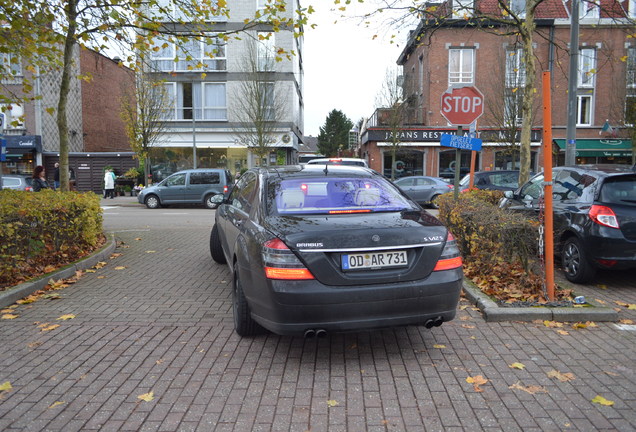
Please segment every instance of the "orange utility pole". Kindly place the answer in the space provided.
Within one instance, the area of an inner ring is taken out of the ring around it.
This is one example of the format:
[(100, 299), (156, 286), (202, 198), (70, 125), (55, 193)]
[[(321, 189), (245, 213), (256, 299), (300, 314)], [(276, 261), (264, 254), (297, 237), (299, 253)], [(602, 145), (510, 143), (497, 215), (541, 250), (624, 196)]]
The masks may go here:
[(551, 72), (545, 71), (542, 78), (543, 92), (543, 145), (544, 167), (544, 252), (545, 266), (546, 288), (550, 302), (555, 299), (554, 288), (554, 249), (553, 240), (554, 236), (553, 229), (553, 201), (552, 192), (553, 188), (552, 167), (552, 129), (551, 125), (552, 121), (551, 106)]

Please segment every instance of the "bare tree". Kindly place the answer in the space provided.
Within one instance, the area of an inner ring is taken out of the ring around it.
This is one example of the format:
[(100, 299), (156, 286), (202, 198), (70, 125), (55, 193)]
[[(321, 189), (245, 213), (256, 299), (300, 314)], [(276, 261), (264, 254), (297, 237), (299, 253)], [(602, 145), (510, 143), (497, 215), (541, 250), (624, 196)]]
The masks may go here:
[(121, 117), (125, 125), (131, 148), (139, 159), (144, 161), (144, 180), (146, 183), (150, 173), (149, 158), (149, 153), (154, 144), (158, 141), (166, 126), (166, 107), (171, 106), (171, 100), (163, 82), (152, 78), (151, 74), (136, 72), (135, 77), (135, 84), (134, 88), (129, 87), (125, 89), (121, 102)]
[(395, 166), (397, 158), (396, 155), (400, 147), (401, 140), (400, 136), (400, 132), (407, 118), (408, 112), (408, 105), (404, 100), (403, 96), (405, 92), (406, 85), (403, 81), (403, 77), (397, 69), (386, 69), (385, 78), (381, 90), (376, 99), (376, 104), (378, 108), (378, 115), (380, 124), (386, 126), (390, 132), (391, 158), (391, 179), (395, 180)]
[(244, 145), (261, 160), (266, 159), (274, 144), (278, 142), (281, 131), (279, 125), (284, 118), (286, 111), (286, 98), (280, 87), (281, 83), (275, 78), (276, 56), (275, 47), (269, 42), (272, 35), (259, 33), (256, 37), (251, 37), (246, 40), (246, 49), (241, 61), (242, 78), (236, 85), (230, 109), (234, 124), (233, 132), (237, 140)]

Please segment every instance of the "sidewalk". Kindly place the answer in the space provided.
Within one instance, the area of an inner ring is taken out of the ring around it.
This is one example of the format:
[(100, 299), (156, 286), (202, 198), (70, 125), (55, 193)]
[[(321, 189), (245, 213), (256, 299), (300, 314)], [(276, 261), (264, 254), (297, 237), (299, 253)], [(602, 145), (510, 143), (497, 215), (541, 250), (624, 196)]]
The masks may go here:
[(130, 196), (129, 194), (125, 196), (117, 196), (111, 199), (109, 198), (105, 198), (101, 197), (100, 204), (102, 207), (107, 206), (112, 206), (141, 207), (145, 207), (145, 205), (138, 202), (137, 196)]

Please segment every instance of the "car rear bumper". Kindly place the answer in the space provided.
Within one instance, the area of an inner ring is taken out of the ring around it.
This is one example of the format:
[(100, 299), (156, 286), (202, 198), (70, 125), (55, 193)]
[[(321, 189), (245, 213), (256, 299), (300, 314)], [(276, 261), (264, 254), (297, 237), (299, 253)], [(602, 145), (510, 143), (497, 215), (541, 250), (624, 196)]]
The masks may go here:
[(428, 321), (441, 318), (444, 322), (452, 320), (455, 316), (462, 285), (463, 272), (459, 269), (433, 273), (424, 280), (377, 285), (353, 286), (326, 286), (314, 280), (291, 282), (287, 281), (265, 280), (271, 290), (270, 296), (249, 299), (252, 315), (259, 324), (276, 334), (289, 335), (302, 335), (308, 330), (323, 330), (327, 332), (338, 332), (406, 325), (423, 325)]
[[(594, 234), (589, 237), (587, 243), (587, 249), (592, 260), (597, 264), (600, 262), (617, 262), (610, 268), (627, 268), (636, 267), (636, 241), (632, 241), (625, 238), (620, 231), (609, 228), (603, 228), (600, 234)], [(600, 267), (609, 267), (601, 264)]]

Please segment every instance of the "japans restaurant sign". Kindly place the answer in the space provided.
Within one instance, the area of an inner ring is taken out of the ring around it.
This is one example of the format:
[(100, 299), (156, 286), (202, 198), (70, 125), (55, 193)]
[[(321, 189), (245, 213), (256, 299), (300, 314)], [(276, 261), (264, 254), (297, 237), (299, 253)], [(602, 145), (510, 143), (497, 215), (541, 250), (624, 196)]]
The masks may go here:
[[(455, 127), (450, 129), (432, 129), (402, 130), (397, 133), (397, 138), (399, 141), (420, 142), (438, 142), (442, 139), (442, 134), (456, 134), (457, 130)], [(503, 142), (507, 141), (507, 131), (499, 130), (482, 130), (477, 132), (476, 137), (485, 142)], [(386, 130), (380, 130), (370, 129), (367, 133), (367, 141), (375, 141), (384, 142), (393, 140), (393, 132)], [(531, 130), (531, 142), (541, 142), (541, 130)], [(520, 131), (518, 131), (514, 141), (520, 142)], [(468, 136), (469, 131), (465, 129), (465, 135)]]

